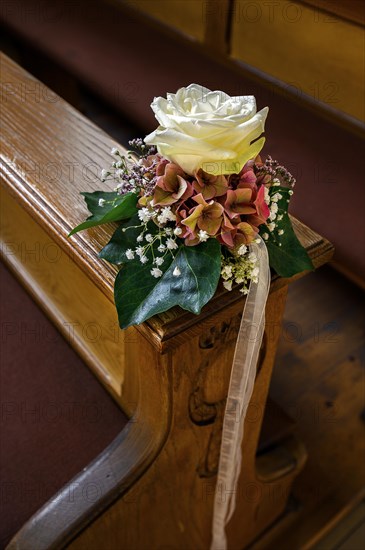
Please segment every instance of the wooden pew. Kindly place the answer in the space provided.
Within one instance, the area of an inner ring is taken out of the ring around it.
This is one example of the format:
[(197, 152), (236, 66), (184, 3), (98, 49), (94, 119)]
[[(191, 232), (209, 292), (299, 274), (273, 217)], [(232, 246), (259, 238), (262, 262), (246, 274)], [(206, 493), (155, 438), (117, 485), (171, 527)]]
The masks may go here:
[[(2, 107), (3, 125), (1, 155), (2, 211), (1, 251), (4, 260), (62, 332), (69, 337), (72, 326), (71, 343), (129, 417), (129, 422), (112, 444), (29, 520), (9, 544), (9, 550), (62, 548), (67, 545), (74, 549), (122, 548), (140, 550), (161, 548), (195, 550), (209, 548), (214, 494), (223, 414), (235, 342), (243, 307), (242, 294), (220, 289), (198, 317), (177, 308), (124, 332), (118, 330), (113, 298), (114, 269), (96, 258), (111, 232), (112, 226), (99, 227), (67, 238), (70, 229), (85, 218), (86, 211), (80, 191), (93, 191), (101, 186), (97, 174), (110, 163), (110, 149), (117, 144), (93, 124), (8, 58), (2, 54)], [(302, 443), (280, 426), (277, 437), (270, 432), (269, 445), (259, 441), (289, 280), (273, 277), (266, 313), (266, 327), (254, 391), (245, 428), (242, 469), (237, 498), (237, 508), (229, 527), (229, 548), (242, 548), (257, 538), (285, 513), (291, 485), (305, 463), (306, 452)], [(334, 248), (329, 242), (295, 219), (295, 231), (318, 268), (330, 259)], [(85, 338), (85, 331), (91, 324), (100, 331), (94, 340)], [(24, 249), (33, 250), (38, 247), (39, 255), (24, 255)]]

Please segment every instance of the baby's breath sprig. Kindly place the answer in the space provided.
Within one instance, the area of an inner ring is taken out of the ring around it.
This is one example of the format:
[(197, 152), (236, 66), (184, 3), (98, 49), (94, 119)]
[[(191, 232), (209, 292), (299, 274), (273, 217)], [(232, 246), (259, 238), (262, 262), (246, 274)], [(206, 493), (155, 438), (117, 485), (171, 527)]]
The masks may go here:
[[(176, 222), (176, 217), (169, 206), (158, 209), (151, 209), (144, 207), (139, 210), (138, 214), (141, 224), (132, 228), (142, 228), (136, 239), (136, 248), (131, 248), (126, 251), (126, 256), (128, 260), (134, 260), (138, 258), (142, 265), (151, 261), (152, 265), (150, 272), (153, 277), (158, 278), (162, 276), (163, 272), (160, 268), (165, 262), (168, 255), (175, 259), (175, 251), (179, 248), (180, 244), (178, 237), (182, 234), (181, 228), (177, 227), (170, 222)], [(180, 269), (176, 266), (173, 272), (174, 277), (178, 277), (181, 273)], [(132, 227), (125, 228), (126, 231)], [(151, 227), (151, 221), (154, 222)]]
[[(286, 188), (282, 185), (282, 181), (277, 177), (274, 177), (271, 181), (269, 186), (265, 187), (265, 202), (269, 207), (270, 213), (266, 222), (262, 227), (261, 234), (262, 238), (266, 241), (270, 240), (280, 247), (282, 246), (281, 239), (285, 232), (287, 211), (290, 198), (294, 192), (292, 188)], [(276, 163), (276, 161), (272, 161), (271, 157), (269, 157), (269, 162)], [(288, 178), (291, 179), (292, 177), (288, 172)], [(295, 181), (293, 177), (292, 185), (294, 185)], [(283, 168), (279, 166), (280, 169)]]
[(255, 173), (258, 178), (261, 176), (270, 176), (272, 181), (277, 180), (279, 181), (275, 185), (282, 185), (294, 188), (296, 181), (294, 177), (284, 166), (280, 165), (278, 161), (274, 160), (271, 156), (268, 156), (265, 161), (262, 165), (255, 164)]
[(136, 138), (134, 139), (133, 139), (128, 142), (130, 147), (132, 148), (133, 152), (136, 152), (140, 156), (144, 156), (153, 155), (157, 153), (157, 149), (156, 146), (152, 145), (147, 145), (142, 138)]
[(246, 296), (248, 293), (250, 282), (257, 283), (259, 271), (258, 265), (258, 259), (255, 253), (249, 251), (248, 247), (244, 244), (232, 251), (221, 256), (221, 276), (223, 280), (223, 285), (226, 290), (231, 291), (234, 283), (241, 285), (240, 291)]
[(140, 138), (129, 142), (130, 146), (136, 150), (127, 152), (127, 156), (123, 154), (115, 147), (110, 152), (115, 159), (108, 170), (104, 169), (101, 172), (101, 182), (111, 180), (116, 183), (115, 191), (119, 194), (125, 194), (131, 192), (139, 194), (143, 191), (144, 196), (148, 196), (152, 194), (156, 181), (155, 169), (160, 159), (156, 154), (157, 152), (155, 146), (147, 146)]

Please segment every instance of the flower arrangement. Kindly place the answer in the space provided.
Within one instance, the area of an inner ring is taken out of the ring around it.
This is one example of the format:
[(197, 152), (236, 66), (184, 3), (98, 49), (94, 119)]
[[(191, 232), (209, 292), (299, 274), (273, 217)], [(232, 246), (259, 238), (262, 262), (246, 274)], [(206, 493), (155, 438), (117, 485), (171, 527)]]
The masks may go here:
[(115, 300), (121, 328), (140, 323), (177, 305), (196, 314), (213, 296), (221, 278), (224, 288), (229, 291), (238, 286), (243, 294), (248, 294), (249, 285), (257, 283), (259, 274), (258, 258), (250, 249), (250, 244), (264, 240), (268, 251), (271, 269), (285, 278), (313, 267), (309, 258), (294, 233), (288, 213), (288, 208), (295, 181), (289, 172), (270, 157), (263, 161), (259, 155), (264, 143), (263, 133), (268, 107), (257, 113), (255, 98), (251, 96), (231, 97), (224, 93), (193, 84), (165, 97), (155, 98), (151, 106), (160, 126), (144, 139), (130, 141), (131, 150), (125, 155), (115, 148), (111, 152), (114, 158), (110, 169), (102, 171), (101, 181), (112, 180), (116, 183), (114, 192), (83, 193), (91, 216), (69, 234), (104, 223), (119, 222), (118, 227), (98, 256), (121, 267), (115, 279)]

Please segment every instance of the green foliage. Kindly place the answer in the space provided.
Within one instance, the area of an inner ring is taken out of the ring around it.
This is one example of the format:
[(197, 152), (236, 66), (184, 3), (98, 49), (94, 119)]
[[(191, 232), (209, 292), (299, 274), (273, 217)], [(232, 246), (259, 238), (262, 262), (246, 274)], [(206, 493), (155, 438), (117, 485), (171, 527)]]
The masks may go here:
[[(270, 194), (272, 195), (278, 192), (283, 196), (278, 202), (279, 212), (284, 217), (277, 223), (277, 227), (274, 232), (269, 234), (269, 238), (266, 242), (269, 255), (270, 267), (274, 269), (277, 274), (282, 277), (290, 277), (302, 271), (315, 269), (306, 251), (296, 236), (288, 213), (288, 209), (290, 198), (289, 189), (284, 187), (272, 187)], [(278, 235), (278, 229), (283, 230), (283, 235)], [(266, 229), (261, 229), (260, 234), (264, 233)]]
[[(125, 262), (129, 261), (126, 256), (126, 251), (130, 249), (134, 250), (137, 244), (137, 238), (141, 231), (141, 223), (137, 213), (129, 220), (121, 223), (119, 227), (115, 231), (112, 237), (108, 243), (99, 253), (99, 257), (113, 264), (119, 265)], [(148, 225), (148, 231), (151, 235), (155, 235), (158, 229), (156, 225), (151, 221)]]
[[(103, 192), (97, 191), (92, 193), (82, 193), (87, 204), (88, 209), (92, 215), (84, 222), (75, 227), (69, 234), (69, 236), (88, 228), (103, 224), (127, 219), (134, 215), (137, 211), (136, 202), (137, 204), (138, 196), (134, 193), (128, 193), (124, 195), (120, 195), (115, 192)], [(105, 202), (101, 206), (99, 203), (100, 199)]]
[[(177, 305), (196, 314), (200, 314), (201, 308), (213, 297), (220, 277), (221, 259), (220, 243), (215, 239), (209, 239), (208, 241), (193, 247), (187, 247), (182, 244), (177, 251), (174, 258), (168, 253), (163, 264), (160, 268), (163, 274), (160, 278), (156, 278), (151, 275), (151, 261), (144, 265), (137, 259), (128, 261), (120, 270), (116, 278), (114, 295), (121, 328), (141, 323), (155, 314), (163, 312)], [(174, 272), (177, 267), (181, 274), (175, 277)], [(154, 243), (156, 249), (159, 243)], [(149, 257), (151, 260), (152, 250)]]

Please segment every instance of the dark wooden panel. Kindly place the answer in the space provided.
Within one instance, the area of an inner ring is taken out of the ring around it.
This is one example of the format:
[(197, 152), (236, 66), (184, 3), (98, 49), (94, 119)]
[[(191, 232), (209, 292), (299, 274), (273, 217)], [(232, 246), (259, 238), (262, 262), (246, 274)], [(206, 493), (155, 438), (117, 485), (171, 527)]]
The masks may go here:
[(345, 19), (363, 26), (365, 23), (365, 5), (363, 0), (299, 0), (300, 3), (306, 4), (327, 12), (328, 14), (332, 14), (340, 18)]

